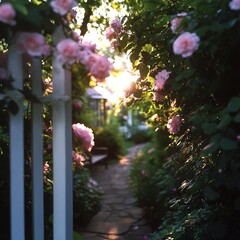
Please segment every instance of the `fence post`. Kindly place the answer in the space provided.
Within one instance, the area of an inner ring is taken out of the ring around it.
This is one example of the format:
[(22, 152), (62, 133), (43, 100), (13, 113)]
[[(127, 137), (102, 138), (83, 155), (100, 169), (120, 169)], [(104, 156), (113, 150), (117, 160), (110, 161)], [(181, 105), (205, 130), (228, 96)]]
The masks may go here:
[(72, 187), (72, 132), (71, 125), (72, 121), (71, 100), (71, 75), (70, 71), (64, 69), (58, 59), (54, 57), (53, 62), (52, 79), (53, 77), (53, 96), (61, 98), (57, 101), (53, 101), (53, 142), (54, 172), (54, 240), (73, 240), (73, 211), (72, 194), (73, 196)]
[[(33, 205), (33, 240), (44, 240), (44, 209), (43, 198), (44, 200), (43, 191), (43, 140), (42, 131), (43, 127), (42, 114), (42, 103), (36, 103), (32, 102), (32, 171), (33, 191), (32, 195), (34, 196), (32, 201)], [(32, 67), (32, 93), (39, 96), (42, 95), (42, 72), (41, 59), (37, 58), (33, 58)]]
[[(10, 114), (10, 206), (11, 228), (11, 240), (25, 240), (25, 225), (24, 202), (24, 119), (23, 102), (20, 95), (16, 94), (15, 99), (18, 105), (19, 109), (17, 114)], [(23, 87), (23, 76), (22, 61), (22, 57), (16, 50), (15, 46), (11, 46), (9, 49), (8, 62), (8, 69), (10, 74), (14, 80), (13, 84), (15, 88), (22, 89)]]

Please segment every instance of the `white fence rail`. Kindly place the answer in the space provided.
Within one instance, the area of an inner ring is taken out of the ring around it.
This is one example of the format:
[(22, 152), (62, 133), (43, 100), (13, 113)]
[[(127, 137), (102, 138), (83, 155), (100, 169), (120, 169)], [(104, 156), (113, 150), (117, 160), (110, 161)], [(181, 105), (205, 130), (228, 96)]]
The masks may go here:
[[(68, 240), (73, 239), (73, 231), (72, 180), (72, 138), (71, 123), (72, 119), (71, 112), (71, 73), (64, 69), (55, 58), (52, 65), (53, 95), (47, 98), (52, 103), (53, 117), (52, 115), (53, 129), (53, 185), (54, 189), (53, 194), (54, 198), (53, 205), (53, 226), (54, 240)], [(25, 240), (25, 219), (24, 208), (25, 204), (24, 193), (24, 120), (23, 99), (15, 95), (15, 99), (18, 104), (19, 110), (16, 115), (11, 114), (10, 119), (10, 196), (11, 240)], [(44, 240), (44, 213), (43, 180), (43, 135), (42, 104), (38, 103), (32, 103), (32, 153), (33, 209), (33, 240)], [(16, 51), (14, 45), (9, 49), (8, 62), (8, 68), (10, 73), (14, 79), (14, 86), (19, 89), (23, 89), (23, 71), (22, 56)], [(41, 97), (42, 93), (42, 80), (41, 59), (34, 59), (32, 65), (32, 93)]]

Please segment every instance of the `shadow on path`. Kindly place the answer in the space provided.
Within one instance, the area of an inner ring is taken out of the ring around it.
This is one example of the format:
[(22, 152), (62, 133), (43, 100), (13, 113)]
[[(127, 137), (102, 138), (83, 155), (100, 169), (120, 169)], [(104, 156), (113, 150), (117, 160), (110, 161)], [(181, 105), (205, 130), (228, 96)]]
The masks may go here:
[(103, 189), (104, 193), (101, 205), (101, 210), (93, 217), (91, 221), (82, 233), (86, 240), (101, 240), (105, 239), (122, 240), (145, 240), (144, 236), (149, 234), (151, 232), (151, 228), (147, 225), (145, 220), (143, 217), (143, 213), (142, 209), (136, 206), (136, 200), (131, 191), (128, 183), (128, 179), (131, 161), (133, 160), (136, 154), (141, 154), (141, 149), (145, 144), (141, 144), (130, 148), (128, 154), (117, 162), (109, 163), (108, 169), (106, 169), (101, 165), (94, 165), (91, 171), (93, 177)]

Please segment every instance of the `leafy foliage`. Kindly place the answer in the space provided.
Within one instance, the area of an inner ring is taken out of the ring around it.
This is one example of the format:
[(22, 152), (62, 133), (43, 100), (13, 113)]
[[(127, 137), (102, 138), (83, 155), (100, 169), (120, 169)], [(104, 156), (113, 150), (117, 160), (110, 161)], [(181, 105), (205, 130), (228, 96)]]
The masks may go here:
[(109, 158), (117, 159), (120, 156), (125, 153), (124, 137), (123, 136), (119, 129), (119, 124), (117, 118), (111, 113), (105, 127), (97, 127), (94, 132), (95, 138), (95, 146), (100, 147), (107, 147), (108, 149), (108, 154)]
[[(155, 152), (160, 147), (165, 154), (153, 156), (153, 161), (146, 153), (142, 160), (134, 163), (132, 177), (133, 185), (140, 202), (144, 203), (154, 222), (158, 224), (159, 230), (153, 235), (151, 239), (227, 239), (237, 239), (239, 235), (239, 228), (240, 224), (238, 204), (239, 200), (239, 179), (240, 175), (239, 158), (239, 73), (235, 59), (239, 56), (239, 23), (239, 11), (231, 10), (229, 6), (229, 1), (202, 1), (198, 0), (164, 1), (151, 1), (143, 0), (137, 9), (134, 4), (130, 17), (124, 20), (126, 34), (122, 37), (120, 49), (130, 53), (130, 58), (135, 69), (139, 71), (140, 77), (129, 99), (129, 106), (139, 109), (147, 114), (149, 124), (160, 133), (167, 130), (169, 119), (176, 114), (180, 115), (182, 119), (180, 130), (176, 135), (169, 135), (168, 141), (155, 143)], [(174, 54), (173, 44), (179, 35), (184, 32), (196, 33), (200, 40), (199, 48), (190, 56), (184, 58)], [(162, 101), (153, 101), (155, 74), (164, 69), (172, 72), (162, 92), (163, 97)], [(181, 15), (182, 21), (175, 34), (171, 30), (171, 21)], [(155, 169), (145, 179), (144, 184), (140, 183), (141, 170)], [(168, 184), (172, 184), (171, 175), (177, 190), (174, 194), (168, 191)], [(155, 208), (161, 205), (165, 207), (158, 211), (150, 212), (151, 207)], [(162, 188), (156, 187), (162, 183)], [(159, 197), (162, 193), (161, 202)]]

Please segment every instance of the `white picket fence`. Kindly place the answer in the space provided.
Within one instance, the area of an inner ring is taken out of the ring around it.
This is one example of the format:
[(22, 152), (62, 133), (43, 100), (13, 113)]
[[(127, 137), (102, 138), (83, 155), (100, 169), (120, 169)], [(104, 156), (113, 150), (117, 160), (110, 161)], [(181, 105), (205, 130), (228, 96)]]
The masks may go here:
[[(53, 111), (52, 119), (53, 127), (53, 185), (54, 189), (53, 194), (54, 198), (53, 203), (53, 228), (54, 240), (73, 240), (73, 225), (72, 184), (72, 136), (71, 123), (72, 119), (71, 110), (71, 73), (63, 68), (57, 59), (53, 59), (52, 68), (53, 94), (46, 99), (42, 94), (42, 78), (41, 59), (34, 58), (32, 65), (32, 91), (44, 102), (51, 102)], [(19, 110), (16, 115), (10, 114), (10, 194), (11, 236), (11, 240), (25, 240), (25, 220), (24, 207), (25, 203), (24, 194), (24, 139), (23, 100), (21, 95), (14, 97), (18, 104)], [(43, 183), (43, 137), (42, 104), (38, 103), (32, 103), (32, 156), (33, 206), (33, 240), (44, 240), (44, 218)], [(23, 89), (23, 82), (24, 74), (23, 69), (22, 56), (16, 51), (15, 46), (11, 46), (9, 50), (8, 61), (8, 68), (10, 73), (15, 80), (13, 85), (19, 89)]]

